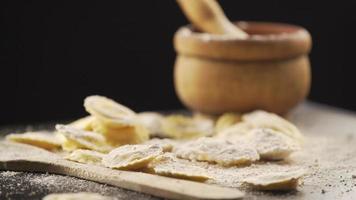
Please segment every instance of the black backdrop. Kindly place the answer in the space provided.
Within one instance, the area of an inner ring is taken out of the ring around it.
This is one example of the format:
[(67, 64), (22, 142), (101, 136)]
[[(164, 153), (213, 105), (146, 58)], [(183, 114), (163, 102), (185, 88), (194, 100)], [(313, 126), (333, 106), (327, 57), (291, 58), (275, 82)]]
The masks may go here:
[[(71, 118), (84, 115), (82, 101), (85, 96), (92, 94), (101, 94), (113, 98), (137, 111), (159, 109), (157, 110), (182, 108), (173, 90), (172, 73), (175, 55), (172, 45), (172, 37), (178, 27), (187, 23), (174, 0), (129, 0), (99, 1), (95, 0), (61, 1), (33, 1), (1, 0), (1, 35), (0, 124), (34, 122)], [(313, 72), (313, 82), (310, 99), (316, 101), (350, 109), (356, 110), (356, 98), (354, 86), (355, 76), (355, 53), (356, 17), (355, 13), (356, 1), (318, 1), (302, 0), (296, 1), (274, 0), (267, 1), (255, 0), (244, 1), (220, 0), (230, 19), (239, 20), (256, 20), (286, 22), (304, 26), (312, 33), (314, 45), (311, 57)]]

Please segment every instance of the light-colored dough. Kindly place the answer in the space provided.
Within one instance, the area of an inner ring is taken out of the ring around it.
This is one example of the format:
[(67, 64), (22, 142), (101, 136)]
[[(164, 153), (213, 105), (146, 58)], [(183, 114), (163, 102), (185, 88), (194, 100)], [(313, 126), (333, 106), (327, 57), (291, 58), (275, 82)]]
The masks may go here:
[(254, 176), (253, 177), (249, 177), (242, 181), (248, 186), (256, 190), (292, 190), (296, 189), (299, 183), (299, 179), (305, 174), (305, 170), (296, 170), (298, 171), (282, 172), (272, 172), (267, 174)]
[(168, 116), (163, 120), (162, 129), (169, 137), (176, 139), (190, 139), (197, 138), (199, 137), (212, 135), (214, 126), (214, 122), (212, 120), (208, 119), (198, 119), (186, 116), (180, 115), (171, 115), (169, 116)]
[(140, 144), (138, 145), (125, 145), (117, 148), (113, 150), (103, 158), (102, 163), (105, 166), (110, 168), (126, 170), (135, 170), (147, 167), (148, 164), (159, 155), (163, 154), (163, 148), (157, 145), (146, 145)]
[(222, 115), (217, 119), (215, 126), (215, 132), (219, 132), (241, 121), (241, 114), (237, 113), (226, 113)]
[(81, 192), (79, 193), (56, 193), (50, 194), (44, 197), (43, 200), (115, 200), (115, 198), (104, 196), (101, 195), (96, 193)]
[(267, 129), (254, 129), (247, 134), (246, 140), (251, 143), (255, 145), (255, 147), (260, 155), (261, 159), (270, 160), (281, 160), (286, 158), (292, 153), (300, 149), (300, 144), (293, 139), (282, 133), (271, 129)]
[(65, 159), (81, 163), (92, 164), (101, 165), (102, 160), (105, 155), (105, 154), (96, 151), (79, 149), (72, 152), (68, 155), (65, 158)]
[(56, 125), (56, 129), (58, 133), (62, 135), (64, 139), (64, 141), (62, 145), (62, 148), (67, 151), (72, 151), (78, 149), (88, 149), (103, 152), (107, 152), (111, 150), (112, 148), (111, 146), (107, 144), (105, 138), (100, 134), (94, 132), (86, 131), (74, 128), (70, 126), (62, 125)]
[(148, 140), (149, 138), (149, 134), (147, 129), (139, 125), (132, 126), (118, 127), (107, 126), (96, 119), (92, 124), (93, 130), (95, 132), (99, 133), (104, 136), (106, 140), (110, 145), (115, 146), (119, 146), (127, 144), (137, 144), (142, 143)]
[(164, 118), (164, 116), (158, 113), (154, 112), (143, 112), (137, 114), (137, 119), (139, 123), (147, 129), (148, 129), (150, 137), (155, 137), (164, 138), (169, 136), (165, 134), (162, 129), (162, 125)]
[(92, 116), (88, 116), (81, 118), (73, 122), (72, 122), (69, 124), (68, 125), (75, 128), (83, 130), (92, 131), (92, 122), (96, 119)]
[(174, 145), (178, 144), (180, 142), (175, 140), (164, 138), (166, 139), (162, 139), (154, 138), (150, 140), (149, 140), (142, 144), (151, 145), (157, 145), (161, 147), (162, 147), (163, 151), (166, 152), (171, 152), (173, 149)]
[(130, 109), (108, 98), (102, 96), (98, 96), (94, 95), (95, 96), (90, 96), (84, 99), (84, 106), (87, 111), (88, 112), (98, 120), (105, 124), (106, 126), (111, 127), (122, 127), (131, 126), (135, 124), (136, 117), (136, 113)]
[(275, 114), (258, 110), (260, 111), (256, 111), (243, 115), (242, 117), (242, 121), (248, 123), (251, 127), (252, 128), (269, 128), (283, 133), (289, 136), (290, 137), (302, 142), (304, 139), (303, 135), (300, 132), (297, 127), (288, 121), (279, 116)]
[(215, 137), (226, 139), (232, 141), (241, 140), (247, 133), (253, 129), (248, 123), (244, 122), (239, 122), (241, 123), (238, 123), (229, 127), (227, 127), (221, 131), (216, 134)]
[(27, 144), (39, 147), (45, 149), (50, 150), (54, 150), (60, 148), (62, 144), (62, 140), (58, 136), (53, 133), (45, 132), (25, 132), (27, 133), (19, 134), (10, 134), (6, 136), (6, 140), (12, 141), (15, 142)]
[(226, 140), (218, 138), (209, 138), (205, 137), (192, 141), (190, 141), (174, 149), (175, 154), (179, 157), (184, 159), (200, 161), (204, 161), (212, 163), (216, 163), (223, 166), (246, 165), (250, 164), (255, 161), (259, 160), (259, 155), (256, 150), (252, 145), (243, 142), (239, 143), (232, 143)]
[(148, 167), (149, 171), (159, 175), (171, 177), (191, 180), (196, 181), (204, 181), (210, 178), (205, 172), (206, 169), (202, 168), (204, 167), (199, 167), (199, 165), (194, 166), (194, 162), (182, 159), (177, 158), (174, 154), (170, 153), (166, 153), (164, 154), (159, 156), (149, 163)]
[(117, 146), (128, 144), (136, 144), (141, 143), (149, 139), (149, 133), (147, 129), (141, 125), (135, 112), (124, 106), (112, 100), (105, 97), (99, 96), (90, 96), (85, 99), (84, 104), (85, 108), (95, 119), (91, 124), (93, 131), (102, 134), (110, 145)]
[(234, 125), (224, 129), (217, 133), (217, 137), (221, 137), (230, 140), (240, 140), (242, 136), (243, 136), (249, 132), (254, 129), (266, 128), (274, 130), (280, 132), (297, 141), (303, 143), (304, 137), (300, 132), (296, 126), (279, 116), (275, 114), (262, 111), (255, 111), (253, 112), (242, 115), (242, 121)]

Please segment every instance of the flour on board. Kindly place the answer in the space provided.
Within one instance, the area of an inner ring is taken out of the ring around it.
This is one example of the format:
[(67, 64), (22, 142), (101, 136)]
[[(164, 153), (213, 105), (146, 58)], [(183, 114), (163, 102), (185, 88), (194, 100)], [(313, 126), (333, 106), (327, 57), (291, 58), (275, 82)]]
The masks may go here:
[(115, 200), (115, 198), (105, 196), (99, 195), (101, 194), (93, 193), (82, 192), (78, 193), (56, 193), (50, 194), (44, 197), (43, 200), (84, 200), (82, 199), (89, 200)]

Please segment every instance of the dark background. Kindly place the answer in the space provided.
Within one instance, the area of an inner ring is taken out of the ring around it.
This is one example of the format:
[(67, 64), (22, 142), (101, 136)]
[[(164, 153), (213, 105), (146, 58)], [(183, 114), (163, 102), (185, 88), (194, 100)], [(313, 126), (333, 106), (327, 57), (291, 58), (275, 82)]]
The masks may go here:
[[(177, 28), (187, 23), (174, 0), (128, 0), (100, 1), (96, 0), (66, 1), (30, 1), (2, 0), (0, 4), (1, 12), (1, 35), (0, 124), (37, 122), (78, 117), (85, 114), (82, 103), (84, 97), (93, 94), (100, 94), (113, 98), (137, 111), (173, 109), (182, 107), (174, 92), (172, 76), (175, 54), (172, 44), (172, 37)], [(222, 0), (221, 3), (230, 19), (286, 22), (301, 25), (307, 28), (313, 36), (314, 44), (311, 56), (313, 77), (310, 99), (315, 101), (346, 108), (356, 110), (355, 69), (356, 1), (312, 1), (308, 0), (290, 1), (283, 0), (267, 1), (256, 0), (242, 1)]]

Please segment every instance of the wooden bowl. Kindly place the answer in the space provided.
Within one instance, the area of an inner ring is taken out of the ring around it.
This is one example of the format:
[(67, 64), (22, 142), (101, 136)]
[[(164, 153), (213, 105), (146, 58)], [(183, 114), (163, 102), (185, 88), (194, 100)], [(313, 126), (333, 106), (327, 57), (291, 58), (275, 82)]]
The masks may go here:
[(307, 96), (310, 87), (311, 75), (308, 54), (311, 48), (311, 36), (304, 28), (293, 25), (277, 23), (255, 22), (238, 22), (238, 26), (251, 35), (248, 39), (239, 39), (231, 36), (206, 34), (198, 32), (190, 26), (181, 27), (176, 33), (174, 39), (174, 44), (177, 54), (174, 73), (175, 89), (181, 101), (190, 109), (209, 114), (220, 114), (226, 112), (246, 112), (258, 109), (262, 109), (280, 114), (285, 114)]

